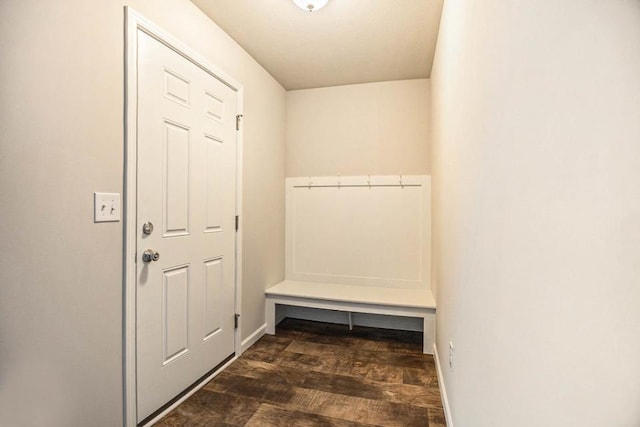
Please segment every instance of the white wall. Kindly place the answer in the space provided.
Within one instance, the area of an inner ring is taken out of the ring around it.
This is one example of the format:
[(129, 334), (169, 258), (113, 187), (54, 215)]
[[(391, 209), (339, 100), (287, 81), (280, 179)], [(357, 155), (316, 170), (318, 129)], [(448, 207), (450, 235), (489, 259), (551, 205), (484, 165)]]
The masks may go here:
[[(638, 427), (640, 417), (640, 2), (633, 0), (499, 1), (447, 0), (445, 4), (432, 80), (435, 241), (438, 294), (437, 344), (455, 427), (599, 426)], [(448, 341), (455, 345), (453, 369), (448, 366)]]
[(286, 96), (287, 108), (286, 141), (286, 173), (288, 177), (300, 176), (429, 174), (429, 94), (430, 88), (428, 79), (417, 79), (341, 86), (324, 88), (288, 91)]
[[(123, 2), (106, 0), (65, 0), (46, 2), (27, 0), (2, 0), (0, 10), (0, 267), (0, 424), (10, 426), (116, 426), (122, 424), (122, 223), (92, 224), (92, 193), (96, 191), (123, 192)], [(285, 91), (276, 81), (188, 0), (132, 0), (127, 3), (192, 47), (245, 85), (244, 156), (244, 254), (243, 337), (264, 323), (263, 288), (284, 279), (284, 152)]]

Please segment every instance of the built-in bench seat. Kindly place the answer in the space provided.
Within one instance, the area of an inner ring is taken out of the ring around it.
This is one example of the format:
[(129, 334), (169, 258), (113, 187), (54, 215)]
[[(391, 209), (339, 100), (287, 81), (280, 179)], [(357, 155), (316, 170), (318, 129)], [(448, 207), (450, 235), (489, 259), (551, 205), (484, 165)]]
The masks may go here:
[(285, 280), (265, 291), (266, 297), (266, 334), (275, 334), (276, 320), (276, 305), (284, 305), (343, 311), (357, 313), (364, 313), (423, 318), (423, 353), (432, 355), (435, 336), (435, 313), (436, 305), (431, 291), (426, 289), (415, 289), (389, 288), (374, 286), (360, 286), (330, 283), (321, 283), (289, 280)]

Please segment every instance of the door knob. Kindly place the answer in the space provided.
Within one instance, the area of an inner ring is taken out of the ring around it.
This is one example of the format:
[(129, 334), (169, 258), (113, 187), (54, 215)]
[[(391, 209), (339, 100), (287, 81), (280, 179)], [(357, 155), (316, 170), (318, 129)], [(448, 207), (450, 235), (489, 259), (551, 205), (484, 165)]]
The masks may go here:
[(158, 261), (160, 254), (152, 249), (148, 249), (143, 252), (142, 258), (143, 262), (148, 263), (152, 262), (153, 261)]

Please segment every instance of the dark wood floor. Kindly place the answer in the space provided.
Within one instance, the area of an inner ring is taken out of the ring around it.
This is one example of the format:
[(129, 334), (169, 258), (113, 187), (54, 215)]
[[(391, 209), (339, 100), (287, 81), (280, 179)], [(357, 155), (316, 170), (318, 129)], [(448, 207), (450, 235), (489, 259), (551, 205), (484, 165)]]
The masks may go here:
[(432, 356), (422, 354), (422, 333), (358, 327), (350, 332), (347, 326), (291, 319), (287, 319), (279, 325), (275, 336), (264, 336), (222, 373), (159, 422), (156, 426), (305, 426), (421, 426), (444, 427), (445, 423), (434, 363)]

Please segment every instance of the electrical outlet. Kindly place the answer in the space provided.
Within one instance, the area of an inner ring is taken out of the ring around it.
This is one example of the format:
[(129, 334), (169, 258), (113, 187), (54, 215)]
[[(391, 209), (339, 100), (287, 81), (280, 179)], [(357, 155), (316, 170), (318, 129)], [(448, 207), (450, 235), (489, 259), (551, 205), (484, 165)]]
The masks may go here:
[(453, 343), (451, 340), (449, 343), (449, 365), (451, 369), (453, 366), (453, 360), (454, 348)]
[(96, 192), (94, 195), (94, 222), (115, 222), (120, 221), (120, 194), (116, 193), (102, 193)]

